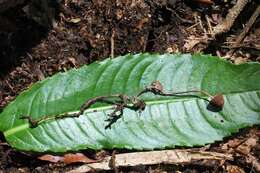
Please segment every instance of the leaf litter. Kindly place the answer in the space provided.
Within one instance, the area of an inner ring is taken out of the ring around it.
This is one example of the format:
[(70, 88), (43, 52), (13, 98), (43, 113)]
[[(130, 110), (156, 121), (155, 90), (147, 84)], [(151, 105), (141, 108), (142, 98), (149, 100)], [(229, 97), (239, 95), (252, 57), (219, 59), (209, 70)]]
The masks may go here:
[(89, 158), (85, 155), (81, 153), (69, 153), (62, 156), (57, 156), (48, 154), (40, 156), (41, 157), (38, 157), (39, 160), (48, 161), (54, 163), (56, 163), (61, 162), (66, 164), (79, 163), (93, 163), (101, 161), (99, 160), (94, 160)]

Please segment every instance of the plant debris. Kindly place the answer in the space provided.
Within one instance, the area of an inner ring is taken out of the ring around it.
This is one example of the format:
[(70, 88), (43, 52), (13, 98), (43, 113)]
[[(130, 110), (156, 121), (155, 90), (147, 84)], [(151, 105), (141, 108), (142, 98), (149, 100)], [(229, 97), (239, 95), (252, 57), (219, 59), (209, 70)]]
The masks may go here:
[[(108, 96), (99, 96), (88, 100), (83, 104), (81, 106), (79, 112), (72, 114), (67, 113), (53, 116), (46, 115), (41, 118), (36, 120), (32, 119), (32, 117), (28, 115), (22, 115), (19, 119), (26, 119), (30, 123), (30, 127), (33, 128), (37, 127), (41, 123), (54, 119), (61, 119), (69, 117), (71, 118), (76, 117), (76, 118), (82, 115), (84, 111), (88, 109), (93, 105), (99, 102), (109, 104), (115, 106), (114, 110), (108, 115), (109, 119), (105, 120), (109, 122), (105, 129), (110, 128), (112, 124), (116, 122), (120, 118), (121, 118), (123, 114), (123, 110), (126, 108), (139, 112), (144, 111), (146, 105), (145, 101), (140, 98), (140, 96), (146, 93), (152, 93), (155, 95), (165, 96), (188, 97), (194, 97), (198, 98), (203, 99), (209, 102), (209, 105), (213, 105), (216, 110), (221, 111), (224, 105), (224, 100), (223, 95), (219, 94), (213, 97), (212, 95), (207, 92), (203, 90), (193, 90), (181, 92), (167, 93), (163, 92), (163, 86), (160, 81), (153, 81), (151, 85), (147, 87), (135, 96), (128, 96), (124, 94), (119, 94)], [(190, 94), (187, 95), (186, 93), (201, 93), (212, 98), (213, 99), (209, 100), (198, 95)]]
[(243, 29), (243, 30), (238, 36), (236, 39), (236, 40), (232, 47), (235, 49), (231, 49), (228, 53), (229, 55), (230, 53), (231, 57), (234, 52), (236, 47), (237, 48), (243, 39), (244, 39), (246, 35), (249, 31), (255, 22), (258, 17), (260, 13), (260, 5), (258, 5), (255, 11), (251, 17), (250, 18), (246, 25)]
[(235, 20), (246, 5), (249, 1), (250, 0), (238, 0), (235, 5), (231, 8), (225, 19), (219, 24), (213, 28), (213, 36), (215, 36), (226, 32), (230, 30), (230, 29), (233, 25)]
[[(208, 152), (188, 150), (165, 150), (161, 151), (139, 152), (133, 153), (117, 154), (113, 156), (109, 156), (105, 158), (101, 162), (86, 164), (77, 168), (71, 170), (66, 173), (73, 173), (88, 172), (94, 170), (98, 171), (105, 170), (109, 170), (114, 169), (114, 166), (118, 168), (120, 167), (124, 167), (135, 166), (142, 164), (142, 165), (165, 164), (182, 164), (189, 163), (189, 162), (203, 159), (210, 160), (233, 160), (232, 156), (228, 154), (219, 153), (215, 152)], [(110, 165), (111, 161), (111, 158), (115, 164), (115, 165), (111, 167)]]
[(94, 160), (89, 158), (83, 154), (81, 153), (69, 153), (62, 156), (56, 156), (54, 155), (46, 154), (42, 156), (38, 157), (38, 159), (45, 161), (50, 161), (48, 162), (56, 163), (61, 162), (66, 164), (79, 163), (93, 163), (101, 161), (99, 160)]

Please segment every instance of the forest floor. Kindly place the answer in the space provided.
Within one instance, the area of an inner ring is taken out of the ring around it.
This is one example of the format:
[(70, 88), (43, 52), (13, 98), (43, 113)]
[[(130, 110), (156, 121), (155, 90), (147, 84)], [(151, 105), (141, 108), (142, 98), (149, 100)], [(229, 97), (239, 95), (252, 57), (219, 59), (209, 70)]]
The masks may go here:
[[(59, 72), (63, 72), (99, 60), (129, 53), (148, 52), (171, 53), (194, 53), (198, 52), (220, 56), (236, 64), (251, 61), (260, 61), (260, 21), (259, 17), (254, 21), (245, 38), (236, 43), (237, 39), (259, 4), (257, 0), (249, 2), (239, 14), (232, 26), (219, 34), (215, 34), (214, 27), (222, 21), (230, 10), (238, 1), (210, 0), (153, 0), (149, 1), (143, 0), (95, 0), (91, 1), (77, 0), (64, 0), (59, 3), (48, 4), (48, 6), (34, 8), (18, 7), (14, 10), (10, 10), (0, 16), (0, 106), (1, 110), (20, 93), (36, 82)], [(203, 160), (180, 165), (158, 165), (129, 168), (123, 170), (123, 172), (190, 172), (194, 173), (198, 172), (255, 172), (260, 171), (259, 160), (260, 156), (259, 127), (253, 127), (244, 130), (222, 141), (199, 149), (206, 151), (214, 151), (233, 154), (234, 161), (211, 161)], [(5, 143), (4, 137), (0, 137), (0, 172), (63, 172), (77, 166), (73, 165), (56, 164), (38, 160), (34, 154), (16, 151)]]

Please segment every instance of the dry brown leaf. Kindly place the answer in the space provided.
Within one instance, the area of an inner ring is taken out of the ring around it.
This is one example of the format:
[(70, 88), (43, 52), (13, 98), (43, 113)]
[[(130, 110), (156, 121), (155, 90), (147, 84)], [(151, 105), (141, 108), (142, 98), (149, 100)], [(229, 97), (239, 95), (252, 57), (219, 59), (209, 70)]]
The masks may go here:
[(87, 157), (84, 154), (80, 153), (68, 153), (70, 154), (66, 154), (62, 157), (63, 156), (56, 156), (48, 154), (38, 157), (39, 160), (48, 161), (53, 163), (62, 162), (66, 164), (77, 163), (94, 163), (100, 160), (94, 160)]
[(37, 158), (40, 160), (47, 161), (54, 163), (60, 162), (63, 161), (63, 157), (59, 156), (49, 155), (51, 154), (46, 154)]
[(98, 161), (99, 160), (94, 160), (87, 157), (84, 154), (80, 153), (74, 153), (76, 154), (68, 153), (70, 154), (65, 154), (63, 160), (63, 161), (65, 164), (78, 163), (94, 163)]

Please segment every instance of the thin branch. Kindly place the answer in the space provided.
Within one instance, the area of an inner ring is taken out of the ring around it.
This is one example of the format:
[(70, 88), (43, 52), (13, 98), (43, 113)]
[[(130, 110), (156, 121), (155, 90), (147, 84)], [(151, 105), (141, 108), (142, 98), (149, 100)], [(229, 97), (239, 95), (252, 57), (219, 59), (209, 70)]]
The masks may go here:
[(112, 31), (111, 40), (110, 38), (111, 46), (111, 55), (110, 55), (113, 60), (114, 57), (114, 44), (115, 40), (114, 42), (115, 35), (115, 31), (113, 27)]
[(144, 165), (167, 164), (185, 164), (193, 162), (191, 161), (206, 160), (217, 160), (221, 161), (226, 160), (233, 160), (232, 154), (226, 154), (214, 152), (196, 151), (186, 149), (186, 150), (177, 149), (175, 150), (151, 151), (147, 152), (126, 153), (120, 154), (114, 154), (110, 156), (105, 157), (101, 162), (85, 164), (71, 170), (66, 173), (80, 173), (93, 171), (110, 170), (122, 167), (130, 167), (140, 165)]
[[(239, 35), (236, 40), (233, 46), (233, 47), (237, 47), (245, 37), (248, 32), (255, 22), (257, 18), (260, 14), (260, 5), (258, 5), (255, 11), (251, 17), (250, 18), (246, 25), (243, 29), (243, 30)], [(230, 50), (228, 54), (231, 55), (234, 53), (235, 49), (235, 48), (231, 50)]]
[(240, 13), (249, 1), (250, 0), (238, 0), (236, 4), (229, 10), (229, 12), (226, 17), (223, 21), (213, 28), (213, 36), (219, 35), (223, 33), (228, 32), (233, 25), (233, 24)]

